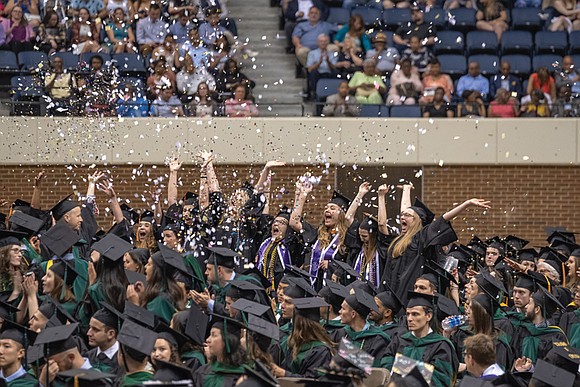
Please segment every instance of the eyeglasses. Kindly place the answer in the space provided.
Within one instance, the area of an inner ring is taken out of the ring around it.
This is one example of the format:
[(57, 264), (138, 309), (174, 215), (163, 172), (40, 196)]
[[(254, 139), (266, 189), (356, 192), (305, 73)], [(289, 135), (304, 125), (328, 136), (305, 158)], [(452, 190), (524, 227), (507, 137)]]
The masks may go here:
[(401, 214), (400, 212), (400, 216), (401, 218), (403, 217), (407, 218), (415, 216), (413, 214), (409, 213), (402, 212)]

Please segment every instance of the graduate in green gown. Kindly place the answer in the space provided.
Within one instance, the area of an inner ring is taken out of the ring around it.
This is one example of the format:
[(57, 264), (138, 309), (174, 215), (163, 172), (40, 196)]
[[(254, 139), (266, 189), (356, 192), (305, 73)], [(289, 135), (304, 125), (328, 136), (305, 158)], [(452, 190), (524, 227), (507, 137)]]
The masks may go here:
[(321, 316), (322, 318), (321, 323), (325, 328), (331, 339), (335, 343), (339, 341), (340, 337), (343, 332), (342, 329), (346, 325), (341, 322), (339, 314), (342, 303), (348, 295), (348, 289), (344, 286), (336, 282), (328, 282), (327, 286), (323, 287), (318, 293), (330, 306), (321, 310)]
[(37, 385), (38, 381), (32, 375), (27, 372), (23, 366), (26, 358), (26, 350), (30, 344), (34, 342), (36, 334), (30, 330), (11, 321), (5, 320), (0, 335), (0, 379), (4, 380), (8, 387), (33, 387)]
[(186, 336), (188, 339), (181, 347), (180, 355), (182, 363), (193, 372), (202, 366), (206, 364), (206, 360), (203, 350), (208, 323), (208, 317), (197, 304), (193, 303), (188, 310), (177, 312), (173, 317), (170, 325), (172, 329)]
[(117, 358), (120, 367), (124, 369), (125, 373), (120, 382), (120, 387), (140, 386), (144, 382), (152, 379), (153, 373), (147, 370), (148, 358), (154, 346), (157, 334), (149, 329), (139, 325), (130, 320), (126, 319), (123, 323), (117, 339), (120, 344)]
[(432, 380), (432, 385), (438, 387), (447, 387), (453, 385), (457, 376), (458, 360), (453, 344), (437, 332), (437, 323), (434, 312), (436, 301), (436, 296), (413, 292), (409, 292), (409, 301), (406, 308), (407, 321), (409, 332), (393, 338), (380, 365), (391, 371), (397, 352), (413, 359), (431, 364), (435, 367)]
[(394, 292), (390, 291), (379, 292), (374, 298), (376, 304), (378, 308), (378, 312), (374, 311), (370, 312), (369, 318), (377, 327), (379, 329), (386, 333), (391, 338), (397, 335), (406, 333), (406, 328), (399, 325), (396, 318), (402, 308), (402, 304)]

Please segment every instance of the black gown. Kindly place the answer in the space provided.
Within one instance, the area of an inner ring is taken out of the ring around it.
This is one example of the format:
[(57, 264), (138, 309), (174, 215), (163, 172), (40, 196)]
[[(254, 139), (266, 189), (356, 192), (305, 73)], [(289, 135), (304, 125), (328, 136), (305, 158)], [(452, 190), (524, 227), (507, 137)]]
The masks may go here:
[(513, 349), (515, 353), (515, 359), (524, 356), (531, 359), (534, 364), (537, 359), (543, 359), (552, 348), (554, 342), (568, 341), (565, 334), (559, 327), (551, 326), (540, 328), (531, 323), (524, 323), (517, 328), (511, 343)]
[[(387, 256), (385, 269), (381, 278), (381, 284), (385, 283), (394, 291), (402, 302), (406, 304), (408, 291), (413, 289), (414, 284), (416, 280), (421, 274), (420, 267), (424, 264), (426, 260), (435, 259), (434, 254), (436, 245), (447, 245), (457, 240), (457, 236), (450, 223), (443, 219), (443, 217), (439, 217), (435, 221), (428, 225), (423, 227), (418, 233), (413, 236), (412, 241), (404, 252), (403, 255), (397, 258), (393, 258), (390, 246)], [(380, 290), (389, 290), (382, 286)]]
[(311, 342), (313, 343), (304, 344), (295, 359), (292, 358), (292, 355), (288, 349), (286, 357), (284, 360), (283, 367), (286, 371), (286, 377), (294, 377), (315, 378), (318, 376), (317, 369), (328, 365), (332, 359), (331, 348), (320, 342)]
[(116, 352), (112, 359), (110, 359), (102, 352), (98, 357), (97, 354), (98, 348), (95, 347), (88, 351), (87, 356), (92, 366), (96, 369), (104, 373), (108, 373), (115, 374), (121, 377), (124, 372), (122, 368), (118, 366), (117, 356)]
[[(512, 349), (506, 335), (502, 332), (496, 331), (498, 336), (495, 340), (496, 344), (496, 363), (501, 366), (503, 370), (510, 370), (514, 360)], [(473, 335), (473, 333), (468, 326), (463, 326), (456, 333), (452, 335), (450, 339), (454, 345), (458, 359), (462, 364), (464, 361), (463, 353), (464, 347), (464, 340), (468, 337)]]

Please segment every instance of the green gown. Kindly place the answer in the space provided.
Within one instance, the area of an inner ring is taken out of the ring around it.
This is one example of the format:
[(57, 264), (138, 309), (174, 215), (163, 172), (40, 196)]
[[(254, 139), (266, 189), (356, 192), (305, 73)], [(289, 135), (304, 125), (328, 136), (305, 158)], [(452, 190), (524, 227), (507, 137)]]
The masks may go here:
[(580, 309), (576, 309), (576, 310), (568, 312), (562, 315), (560, 320), (559, 325), (569, 339), (569, 343), (572, 347), (576, 348), (580, 348)]
[[(75, 267), (75, 271), (79, 274), (75, 280), (72, 289), (76, 299), (78, 303), (83, 299), (88, 282), (88, 262), (81, 258), (79, 250), (76, 246), (73, 246), (72, 250), (74, 257)], [(55, 262), (51, 259), (50, 261), (41, 262), (40, 266), (46, 274), (47, 269), (49, 268), (48, 263), (51, 262), (50, 266)]]
[(120, 387), (139, 386), (144, 382), (149, 381), (153, 378), (153, 373), (148, 371), (138, 371), (132, 373), (126, 374), (123, 378)]
[(215, 362), (210, 364), (206, 364), (200, 367), (193, 375), (194, 386), (213, 387), (231, 387), (235, 386), (237, 381), (245, 372), (245, 370), (242, 365), (234, 366), (227, 365), (219, 362)]
[(28, 373), (24, 373), (21, 377), (15, 379), (10, 382), (6, 383), (8, 387), (33, 387), (38, 385), (38, 381), (35, 377)]
[(158, 316), (162, 318), (168, 323), (170, 322), (176, 310), (173, 304), (167, 295), (160, 294), (151, 301), (146, 305), (146, 309), (152, 312)]
[(536, 363), (537, 359), (543, 359), (552, 348), (554, 342), (568, 342), (567, 338), (563, 331), (558, 326), (551, 326), (539, 328), (531, 323), (523, 323), (515, 333), (511, 343), (515, 353), (515, 358), (517, 359), (524, 356), (532, 360), (533, 363)]
[(348, 326), (344, 326), (345, 337), (360, 349), (364, 350), (375, 358), (373, 366), (378, 367), (380, 366), (380, 362), (386, 352), (387, 348), (391, 341), (390, 336), (380, 329), (373, 325), (369, 325), (367, 329), (357, 332), (352, 329)]

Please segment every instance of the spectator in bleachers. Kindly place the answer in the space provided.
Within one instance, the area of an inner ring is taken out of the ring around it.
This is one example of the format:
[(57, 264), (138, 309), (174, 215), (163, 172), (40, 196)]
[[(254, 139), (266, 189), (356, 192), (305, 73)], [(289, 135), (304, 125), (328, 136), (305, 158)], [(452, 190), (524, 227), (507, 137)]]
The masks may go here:
[(111, 21), (115, 20), (114, 12), (119, 8), (123, 11), (124, 15), (131, 21), (134, 20), (135, 14), (132, 1), (130, 0), (104, 0), (104, 6), (106, 13), (106, 17)]
[(348, 25), (344, 25), (334, 36), (334, 42), (337, 46), (341, 47), (346, 37), (349, 37), (355, 45), (356, 49), (357, 47), (359, 51), (368, 51), (372, 48), (370, 40), (366, 33), (365, 26), (362, 16), (358, 15), (352, 15)]
[(160, 18), (161, 14), (161, 10), (159, 5), (155, 3), (151, 3), (150, 8), (148, 12), (148, 16), (139, 20), (137, 23), (137, 42), (140, 47), (140, 52), (145, 56), (149, 54), (157, 47), (163, 44), (164, 39), (168, 32), (165, 21)]
[(233, 93), (235, 87), (240, 84), (245, 85), (251, 89), (255, 88), (255, 82), (251, 81), (246, 75), (241, 72), (236, 61), (232, 59), (228, 59), (225, 63), (221, 72), (219, 72), (216, 78), (216, 91), (220, 93)]
[(522, 86), (519, 78), (511, 73), (511, 67), (508, 61), (502, 61), (500, 65), (500, 70), (498, 74), (494, 75), (490, 82), (490, 98), (495, 98), (498, 89), (502, 88), (506, 90), (515, 98), (520, 98), (522, 95)]
[(402, 60), (409, 59), (414, 67), (415, 67), (420, 74), (422, 74), (426, 71), (427, 67), (433, 58), (433, 54), (423, 45), (417, 36), (412, 36), (409, 40), (409, 47), (403, 51), (401, 58)]
[(498, 88), (496, 94), (496, 98), (490, 102), (488, 109), (488, 117), (509, 118), (513, 118), (518, 116), (518, 109), (515, 100), (510, 96), (510, 92), (503, 88)]
[(110, 116), (116, 114), (115, 107), (116, 97), (113, 92), (116, 87), (115, 82), (116, 76), (114, 67), (106, 67), (103, 58), (99, 55), (94, 55), (90, 61), (90, 67), (86, 70), (80, 73), (84, 75), (81, 81), (77, 80), (77, 86), (80, 90), (81, 94), (82, 111), (89, 115)]
[(41, 24), (38, 30), (38, 40), (40, 44), (40, 49), (48, 54), (65, 51), (66, 47), (66, 34), (65, 25), (60, 22), (57, 12), (49, 10), (45, 15)]
[(211, 53), (203, 44), (200, 38), (197, 26), (193, 25), (188, 35), (189, 39), (178, 49), (178, 54), (175, 58), (175, 64), (178, 68), (182, 66), (182, 62), (187, 54), (193, 59), (195, 67), (208, 67), (211, 62)]
[(152, 53), (151, 58), (152, 61), (156, 61), (162, 57), (165, 58), (168, 68), (175, 71), (176, 67), (175, 62), (175, 58), (178, 54), (177, 46), (174, 39), (173, 35), (169, 34), (165, 36), (163, 44), (155, 48)]
[(363, 60), (363, 52), (355, 46), (352, 38), (348, 37), (344, 41), (341, 49), (338, 53), (338, 57), (336, 65), (337, 69), (340, 71), (341, 77), (346, 78), (350, 78), (350, 75), (358, 71), (362, 70)]
[(456, 93), (460, 96), (467, 90), (474, 90), (479, 92), (482, 98), (487, 98), (489, 91), (489, 83), (488, 79), (481, 75), (480, 71), (480, 67), (479, 63), (475, 62), (470, 62), (468, 65), (468, 73), (460, 77), (458, 81)]
[(568, 86), (572, 87), (573, 83), (580, 81), (580, 72), (576, 69), (571, 56), (568, 55), (563, 57), (562, 62), (562, 66), (561, 71), (555, 71), (555, 84), (557, 89), (560, 90), (562, 86)]
[(105, 8), (104, 0), (71, 0), (69, 10), (72, 11), (72, 16), (75, 17), (79, 15), (80, 11), (84, 8), (88, 10), (91, 19), (95, 19), (98, 17), (104, 18), (107, 16), (107, 12)]
[(572, 98), (572, 92), (570, 86), (562, 86), (559, 90), (559, 96), (553, 106), (552, 117), (580, 117), (580, 100)]
[(201, 39), (206, 46), (211, 48), (215, 47), (218, 51), (227, 42), (230, 46), (235, 44), (235, 39), (231, 32), (221, 25), (220, 24), (220, 10), (216, 7), (210, 7), (206, 12), (206, 22), (199, 26), (199, 34)]
[(444, 3), (443, 8), (447, 10), (449, 10), (459, 8), (475, 8), (475, 1), (477, 0), (446, 0)]
[(484, 104), (483, 99), (479, 91), (475, 90), (466, 90), (461, 93), (462, 102), (459, 103), (457, 107), (457, 117), (473, 118), (480, 117), (485, 117), (485, 108)]
[(479, 0), (477, 4), (478, 10), (476, 14), (476, 28), (479, 30), (494, 32), (496, 35), (499, 42), (502, 34), (508, 29), (507, 18), (507, 13), (503, 4), (498, 0)]
[(151, 4), (155, 3), (155, 0), (136, 0), (133, 4), (134, 11), (136, 12), (135, 17), (136, 20), (138, 21), (147, 17), (151, 6)]
[(112, 20), (105, 28), (107, 36), (108, 44), (111, 53), (132, 53), (136, 52), (135, 41), (135, 37), (131, 28), (131, 24), (126, 21), (126, 14), (121, 7), (115, 9)]
[(209, 117), (216, 116), (218, 107), (216, 100), (206, 82), (202, 82), (198, 84), (197, 91), (189, 105), (187, 110), (188, 116), (202, 117)]
[[(174, 38), (176, 44), (181, 45), (185, 43), (188, 39), (189, 32), (193, 27), (193, 23), (190, 19), (190, 15), (187, 10), (183, 10), (179, 13), (179, 17), (173, 22), (169, 28), (169, 32)], [(184, 6), (186, 8), (190, 6)]]
[(324, 34), (320, 34), (317, 41), (318, 43), (318, 47), (308, 53), (308, 57), (306, 62), (306, 66), (308, 73), (308, 93), (310, 94), (315, 91), (318, 80), (322, 78), (336, 78), (339, 73), (337, 69), (338, 55), (333, 52), (329, 52), (327, 48), (329, 44), (329, 37)]
[(445, 101), (450, 102), (454, 88), (453, 82), (451, 78), (448, 74), (441, 73), (441, 66), (439, 62), (436, 58), (433, 58), (430, 63), (428, 72), (424, 76), (422, 81), (423, 87), (423, 95), (420, 100), (420, 103), (431, 103), (434, 97), (435, 92), (437, 88), (442, 88), (444, 92), (444, 96), (443, 97)]
[(430, 103), (423, 107), (423, 118), (451, 118), (454, 116), (454, 112), (450, 107), (448, 102), (444, 98), (445, 94), (445, 90), (441, 87), (436, 87), (432, 100)]
[(514, 5), (515, 8), (540, 8), (542, 4), (542, 0), (515, 0)]
[[(329, 23), (320, 20), (320, 11), (316, 6), (310, 7), (308, 21), (297, 24), (292, 34), (292, 39), (295, 49), (296, 56), (302, 66), (305, 66), (308, 54), (312, 50), (317, 48), (317, 39), (320, 34), (324, 34), (330, 37), (330, 34), (336, 30), (335, 26)], [(330, 51), (336, 51), (339, 49), (334, 45), (329, 45), (327, 49)]]
[(435, 44), (436, 30), (432, 23), (428, 23), (424, 21), (424, 15), (422, 9), (414, 2), (411, 11), (412, 21), (399, 27), (395, 32), (393, 39), (396, 44), (406, 46), (409, 44), (409, 39), (413, 36), (417, 36), (424, 45), (430, 46)]
[(100, 48), (99, 41), (99, 35), (98, 28), (95, 22), (90, 19), (89, 9), (85, 8), (81, 8), (78, 13), (78, 17), (73, 22), (70, 28), (70, 37), (74, 54), (79, 54), (93, 52), (98, 52)]
[(520, 117), (550, 117), (550, 111), (546, 96), (541, 90), (536, 89), (531, 92), (529, 100), (527, 102), (523, 103), (520, 109)]
[(391, 74), (389, 95), (387, 97), (387, 105), (399, 105), (403, 104), (408, 105), (413, 105), (418, 103), (419, 97), (423, 90), (423, 86), (417, 72), (412, 66), (410, 59), (403, 59), (400, 64), (400, 68)]
[(308, 20), (309, 9), (314, 6), (320, 11), (320, 20), (327, 20), (329, 13), (329, 9), (323, 1), (319, 0), (289, 0), (284, 11), (285, 23), (284, 28), (286, 34), (287, 46), (287, 52), (292, 52), (294, 48), (292, 42), (292, 34), (297, 24)]
[(189, 102), (198, 91), (198, 85), (203, 82), (211, 88), (211, 90), (215, 90), (215, 81), (212, 75), (204, 69), (196, 69), (192, 60), (187, 54), (184, 61), (184, 65), (181, 70), (176, 76), (176, 85), (180, 98), (185, 102)]
[(147, 117), (149, 114), (148, 101), (141, 93), (137, 93), (137, 88), (132, 84), (128, 82), (125, 86), (123, 95), (117, 102), (117, 115), (120, 117)]
[(185, 117), (181, 102), (174, 94), (173, 88), (168, 86), (163, 88), (158, 96), (152, 104), (150, 112), (151, 116), (158, 117)]
[(62, 58), (56, 56), (51, 59), (51, 67), (45, 76), (44, 81), (46, 92), (50, 98), (47, 108), (50, 115), (67, 115), (71, 114), (71, 99), (73, 96), (73, 91), (76, 86), (75, 78), (69, 73), (64, 71), (63, 62)]
[[(188, 25), (180, 19), (184, 16), (187, 18), (187, 22), (191, 22), (191, 18), (197, 17), (200, 12), (201, 19), (203, 19), (203, 13), (200, 6), (199, 1), (181, 0), (170, 0), (168, 6), (168, 12), (170, 16), (176, 18), (176, 23), (180, 23), (184, 26)], [(187, 40), (187, 33), (185, 33), (183, 41)], [(177, 38), (176, 39), (180, 44), (184, 42), (180, 42), (179, 42)], [(177, 33), (171, 32), (175, 35)]]
[(386, 92), (386, 86), (380, 76), (376, 74), (376, 63), (371, 59), (366, 59), (363, 63), (363, 71), (356, 72), (350, 80), (349, 83), (350, 92), (355, 94), (356, 99), (359, 104), (383, 104), (383, 96)]
[(225, 110), (226, 116), (231, 118), (240, 117), (255, 117), (259, 116), (259, 112), (257, 106), (249, 99), (247, 86), (243, 85), (237, 85), (234, 89), (234, 94), (232, 98), (226, 100), (225, 105)]
[(349, 95), (349, 87), (348, 82), (344, 81), (339, 84), (338, 93), (327, 97), (325, 105), (322, 110), (322, 116), (345, 117), (354, 117), (359, 115), (359, 110), (355, 98)]
[(152, 68), (152, 74), (148, 77), (147, 82), (147, 91), (150, 99), (154, 99), (158, 97), (162, 90), (168, 87), (175, 89), (175, 74), (168, 66), (164, 58), (163, 57), (158, 60), (152, 63), (151, 70)]
[(1, 20), (6, 35), (5, 46), (4, 48), (17, 53), (23, 51), (32, 50), (34, 46), (35, 34), (32, 28), (23, 16), (23, 12), (21, 6), (14, 6), (11, 11), (10, 18), (5, 18)]
[(23, 16), (27, 21), (29, 25), (33, 28), (37, 28), (40, 24), (41, 20), (39, 9), (39, 0), (8, 0), (4, 8), (4, 14), (10, 15), (12, 10), (15, 6), (19, 6), (22, 10)]
[(580, 30), (580, 8), (577, 7), (577, 2), (574, 0), (543, 0), (542, 9), (551, 15), (550, 23), (548, 27), (549, 31), (563, 31)]
[(531, 96), (533, 90), (539, 90), (546, 95), (550, 99), (547, 101), (550, 105), (556, 98), (556, 87), (554, 78), (550, 74), (547, 69), (548, 68), (541, 66), (536, 73), (532, 73), (529, 78), (526, 93)]
[(409, 0), (383, 0), (382, 3), (383, 8), (387, 9), (392, 8), (409, 8), (410, 6)]
[(366, 52), (366, 59), (371, 59), (375, 60), (377, 73), (380, 75), (385, 75), (386, 73), (390, 73), (394, 70), (395, 66), (399, 61), (399, 54), (396, 48), (392, 47), (387, 47), (387, 36), (383, 33), (378, 33), (373, 40), (374, 44), (374, 48)]

